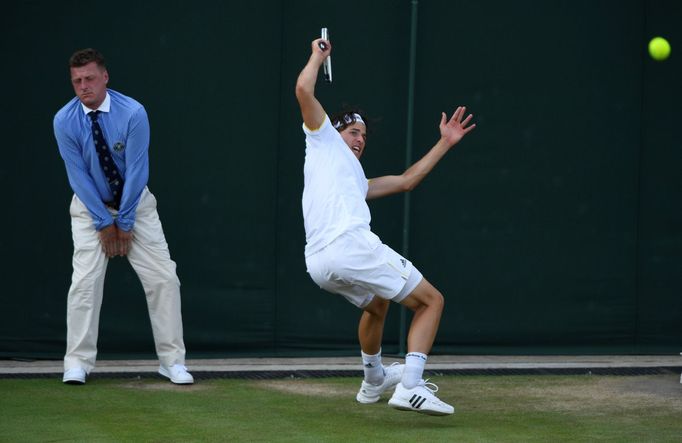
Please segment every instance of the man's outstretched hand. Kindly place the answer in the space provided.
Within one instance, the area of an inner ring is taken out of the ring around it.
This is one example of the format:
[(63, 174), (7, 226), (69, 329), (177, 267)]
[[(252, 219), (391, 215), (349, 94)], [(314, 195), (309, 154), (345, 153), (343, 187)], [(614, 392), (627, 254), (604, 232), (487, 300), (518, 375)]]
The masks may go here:
[(458, 143), (465, 135), (476, 127), (476, 124), (470, 124), (473, 115), (469, 114), (464, 120), (463, 118), (467, 108), (463, 106), (459, 106), (455, 111), (452, 117), (448, 121), (446, 113), (442, 113), (442, 117), (439, 127), (441, 135), (441, 139), (447, 143), (450, 147)]

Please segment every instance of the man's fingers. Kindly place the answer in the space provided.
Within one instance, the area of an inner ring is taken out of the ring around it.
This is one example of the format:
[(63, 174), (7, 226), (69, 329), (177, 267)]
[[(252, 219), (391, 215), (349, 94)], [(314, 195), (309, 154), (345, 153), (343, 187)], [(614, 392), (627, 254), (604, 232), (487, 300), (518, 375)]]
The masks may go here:
[(121, 242), (121, 254), (122, 256), (126, 256), (130, 250), (131, 245), (131, 241), (125, 241), (125, 240)]
[(470, 114), (461, 122), (462, 127), (466, 127), (469, 123), (474, 115)]
[(465, 108), (461, 106), (457, 107), (457, 108), (453, 114), (451, 121), (455, 121), (457, 122), (461, 121), (462, 115), (464, 114)]
[(118, 241), (119, 253), (120, 256), (124, 256), (127, 254), (125, 242), (119, 239)]
[(472, 124), (472, 125), (467, 127), (463, 130), (464, 134), (468, 133), (469, 132), (475, 128), (476, 126), (476, 124)]
[(323, 40), (325, 39), (318, 38), (312, 42), (313, 50), (313, 52), (318, 52), (323, 54), (328, 53), (331, 49), (331, 43), (327, 40)]
[(119, 255), (126, 256), (129, 252), (132, 246), (132, 242), (133, 236), (132, 232), (128, 232), (119, 230), (117, 239), (119, 246)]
[(448, 123), (451, 124), (456, 121), (457, 121), (457, 116), (460, 109), (460, 107), (457, 107), (455, 111), (453, 113)]

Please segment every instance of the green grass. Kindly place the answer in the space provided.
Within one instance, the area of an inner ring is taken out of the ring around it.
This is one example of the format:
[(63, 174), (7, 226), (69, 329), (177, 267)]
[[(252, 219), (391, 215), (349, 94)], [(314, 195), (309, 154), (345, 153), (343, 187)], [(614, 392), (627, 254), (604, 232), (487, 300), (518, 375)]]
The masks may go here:
[(443, 376), (434, 380), (440, 387), (440, 397), (456, 406), (456, 414), (449, 417), (433, 417), (390, 409), (384, 397), (378, 404), (360, 405), (353, 400), (360, 381), (355, 378), (297, 379), (255, 381), (226, 379), (200, 381), (193, 386), (175, 386), (154, 377), (127, 380), (94, 378), (84, 386), (64, 386), (59, 379), (0, 379), (0, 441), (15, 442), (59, 441), (116, 442), (132, 441), (185, 442), (228, 441), (297, 442), (371, 442), (375, 441), (410, 442), (585, 442), (600, 441), (627, 442), (679, 442), (682, 435), (682, 388), (676, 375), (620, 377), (610, 376), (542, 376)]

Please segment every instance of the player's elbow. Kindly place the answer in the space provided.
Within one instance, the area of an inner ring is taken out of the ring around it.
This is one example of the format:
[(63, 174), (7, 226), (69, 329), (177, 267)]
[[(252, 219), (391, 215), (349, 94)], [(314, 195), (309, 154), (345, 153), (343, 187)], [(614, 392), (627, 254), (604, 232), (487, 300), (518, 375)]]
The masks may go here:
[(400, 192), (410, 192), (415, 189), (419, 182), (420, 181), (414, 178), (415, 177), (407, 176), (403, 176), (401, 181), (400, 182)]
[(295, 94), (298, 100), (300, 101), (308, 97), (313, 94), (312, 93), (309, 87), (299, 80), (296, 84), (295, 90)]
[(408, 182), (407, 182), (403, 184), (402, 184), (400, 188), (399, 192), (402, 193), (410, 192), (415, 189), (416, 185)]

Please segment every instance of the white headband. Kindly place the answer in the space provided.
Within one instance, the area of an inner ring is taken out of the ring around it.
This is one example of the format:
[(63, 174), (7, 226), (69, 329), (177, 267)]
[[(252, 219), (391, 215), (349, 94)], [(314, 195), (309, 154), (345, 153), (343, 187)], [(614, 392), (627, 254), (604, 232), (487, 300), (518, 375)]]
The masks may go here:
[(344, 115), (342, 119), (344, 121), (339, 120), (333, 125), (335, 129), (337, 129), (343, 125), (343, 124), (348, 125), (355, 123), (361, 123), (365, 125), (366, 127), (366, 124), (362, 118), (358, 113), (353, 113), (351, 114), (349, 113)]

